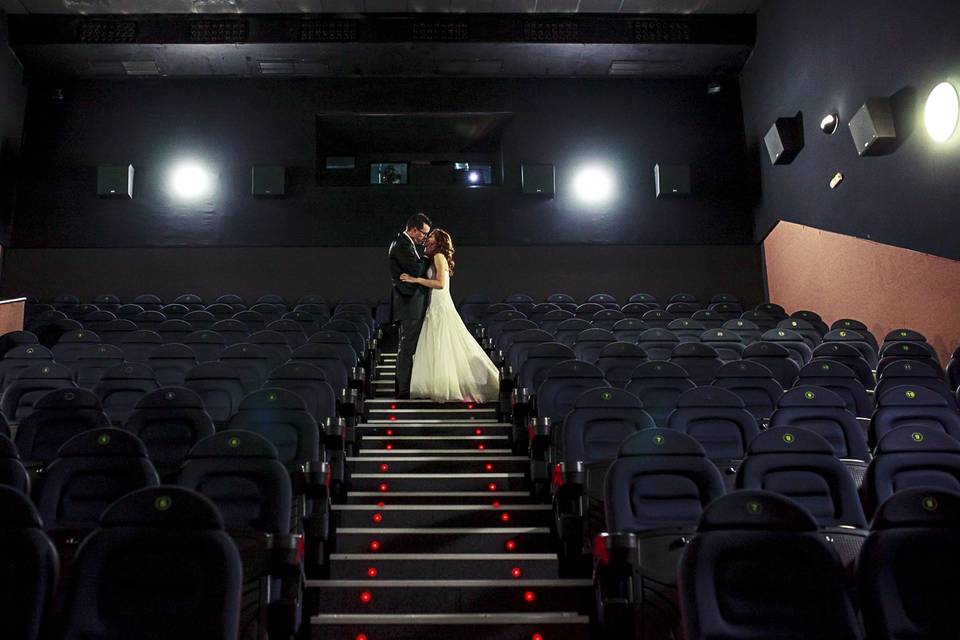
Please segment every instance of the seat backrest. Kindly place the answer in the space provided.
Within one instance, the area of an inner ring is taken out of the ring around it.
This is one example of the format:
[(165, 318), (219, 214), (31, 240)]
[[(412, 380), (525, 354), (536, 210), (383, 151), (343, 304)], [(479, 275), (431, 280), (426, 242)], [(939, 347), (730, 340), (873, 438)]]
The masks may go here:
[(320, 457), (320, 441), (319, 428), (313, 417), (308, 413), (306, 403), (299, 395), (286, 389), (270, 387), (262, 389), (250, 394), (243, 399), (236, 414), (229, 421), (228, 428), (250, 431), (261, 435), (273, 444), (277, 449), (280, 461), (289, 469), (297, 468), (305, 463), (318, 461)]
[(669, 360), (674, 348), (679, 344), (679, 339), (669, 330), (662, 328), (651, 328), (641, 333), (636, 341), (644, 350), (650, 360)]
[(633, 370), (639, 365), (647, 361), (646, 353), (639, 345), (628, 342), (613, 342), (603, 346), (600, 352), (595, 364), (604, 374), (606, 380), (614, 387), (625, 388), (629, 381)]
[(527, 329), (516, 334), (513, 338), (512, 342), (506, 354), (506, 360), (513, 368), (515, 372), (519, 372), (522, 365), (526, 360), (532, 348), (539, 344), (549, 343), (553, 341), (553, 336), (549, 333), (540, 329)]
[(48, 609), (57, 583), (59, 562), (55, 548), (43, 530), (43, 522), (27, 495), (10, 486), (0, 486), (0, 545), (3, 561), (0, 565), (0, 615), (3, 621), (4, 637), (21, 640), (38, 640), (51, 617)]
[(276, 448), (265, 438), (251, 431), (227, 430), (201, 440), (188, 453), (177, 480), (177, 485), (199, 492), (216, 504), (228, 529), (235, 531), (254, 531), (281, 535), (289, 532), (293, 497), (289, 474), (279, 460)]
[[(221, 303), (215, 303), (210, 305), (206, 308), (206, 312), (212, 315), (216, 322), (214, 323), (229, 319), (235, 314), (237, 310), (229, 304)], [(213, 328), (212, 326), (207, 328)]]
[(759, 427), (753, 415), (746, 410), (743, 402), (738, 396), (723, 388), (711, 386), (704, 386), (685, 391), (678, 397), (676, 410), (669, 416), (667, 427), (690, 435), (700, 443), (711, 460), (721, 463), (742, 459), (749, 444), (759, 431)]
[(790, 318), (803, 320), (808, 323), (818, 332), (821, 337), (829, 331), (829, 327), (824, 323), (821, 316), (816, 312), (808, 310), (797, 310), (790, 314)]
[(200, 363), (213, 362), (218, 360), (222, 352), (226, 347), (226, 339), (218, 333), (211, 330), (198, 330), (186, 336), (182, 339), (182, 343), (193, 349)]
[(871, 532), (862, 548), (857, 567), (857, 581), (866, 632), (870, 638), (948, 638), (956, 635), (956, 603), (960, 597), (960, 584), (956, 579), (956, 571), (960, 564), (960, 552), (956, 544), (960, 531), (960, 496), (955, 492), (937, 488), (925, 487), (909, 489), (898, 493), (881, 505), (871, 524)]
[(562, 309), (560, 310), (551, 311), (544, 315), (539, 324), (542, 329), (554, 335), (560, 324), (568, 320), (574, 319), (573, 313)]
[(924, 361), (908, 359), (898, 359), (891, 362), (884, 368), (876, 386), (875, 393), (878, 397), (883, 395), (889, 388), (896, 386), (907, 385), (923, 386), (937, 393), (946, 399), (951, 406), (956, 406), (955, 395), (955, 389), (951, 389), (943, 378), (942, 370), (934, 368)]
[(691, 640), (750, 638), (819, 638), (833, 640), (859, 640), (863, 637), (839, 557), (818, 531), (818, 524), (811, 514), (790, 499), (772, 492), (743, 490), (730, 493), (715, 500), (703, 512), (696, 535), (684, 551), (679, 570), (679, 596), (686, 637)]
[(39, 398), (32, 413), (20, 422), (16, 435), (16, 444), (22, 460), (32, 463), (45, 464), (53, 460), (61, 446), (72, 437), (87, 430), (111, 427), (109, 419), (103, 410), (99, 398), (89, 390), (74, 388), (65, 388), (52, 391)]
[(27, 495), (30, 495), (30, 479), (27, 472), (20, 459), (17, 447), (10, 438), (8, 433), (0, 434), (0, 486), (11, 487)]
[(639, 399), (623, 389), (602, 387), (585, 391), (576, 398), (572, 410), (565, 416), (559, 438), (556, 438), (558, 461), (570, 463), (578, 461), (588, 464), (611, 461), (615, 458), (622, 442), (635, 432), (655, 426), (652, 418), (645, 412)]
[(625, 317), (634, 319), (641, 320), (644, 313), (654, 308), (647, 304), (634, 302), (624, 305), (621, 309), (621, 313), (623, 313)]
[(265, 346), (243, 342), (228, 347), (221, 352), (219, 362), (229, 365), (240, 375), (245, 393), (250, 393), (260, 388), (274, 366), (274, 357)]
[(760, 309), (754, 309), (745, 312), (740, 315), (740, 319), (751, 322), (759, 328), (761, 332), (775, 328), (777, 323), (784, 318), (774, 316)]
[(869, 329), (866, 324), (858, 320), (847, 318), (842, 318), (833, 322), (830, 327), (830, 331), (841, 330), (845, 330), (859, 333), (859, 337), (871, 345), (874, 351), (878, 351), (878, 343), (875, 337)]
[(158, 333), (144, 329), (140, 329), (126, 334), (121, 339), (120, 346), (124, 353), (125, 360), (129, 362), (146, 362), (151, 354), (163, 345), (163, 339)]
[(179, 343), (171, 343), (163, 345), (154, 351), (147, 359), (147, 364), (153, 370), (159, 386), (181, 386), (187, 371), (199, 364), (195, 354), (191, 348)]
[(0, 410), (9, 422), (20, 422), (33, 412), (35, 403), (42, 397), (52, 390), (76, 387), (73, 377), (73, 373), (65, 366), (52, 362), (46, 362), (41, 364), (36, 364), (21, 370), (14, 381), (7, 385), (0, 400)]
[(162, 387), (140, 397), (122, 428), (138, 437), (145, 446), (151, 460), (162, 477), (166, 479), (180, 466), (190, 448), (200, 440), (214, 434), (214, 424), (204, 408), (202, 400), (195, 392), (183, 387)]
[(188, 322), (178, 318), (169, 318), (163, 322), (156, 328), (156, 332), (162, 337), (165, 343), (182, 343), (187, 336), (193, 333), (194, 329)]
[(139, 305), (146, 310), (158, 310), (164, 305), (160, 297), (154, 294), (140, 294), (134, 298), (132, 302)]
[(630, 381), (626, 388), (640, 399), (645, 409), (659, 427), (665, 427), (669, 417), (676, 407), (681, 394), (696, 386), (689, 378), (686, 371), (681, 367), (673, 363), (660, 361), (650, 361), (637, 366), (631, 374)]
[(721, 328), (735, 332), (742, 340), (744, 344), (748, 344), (758, 339), (762, 332), (761, 328), (748, 319), (737, 318), (725, 321)]
[(597, 312), (601, 311), (605, 308), (604, 305), (595, 303), (588, 302), (579, 305), (574, 313), (575, 317), (579, 319), (590, 320)]
[(785, 390), (793, 387), (799, 373), (799, 366), (790, 356), (789, 351), (782, 346), (771, 342), (758, 341), (747, 345), (742, 355), (742, 359), (758, 363), (763, 365), (770, 370), (773, 376)]
[(618, 310), (612, 309), (604, 309), (594, 314), (591, 319), (590, 319), (594, 327), (611, 331), (616, 323), (617, 322), (626, 318), (624, 314)]
[(87, 389), (92, 389), (99, 381), (105, 371), (123, 363), (123, 351), (115, 345), (101, 344), (95, 344), (80, 352), (75, 363), (70, 367), (73, 371), (78, 386)]
[(607, 345), (617, 341), (612, 332), (604, 329), (596, 328), (590, 328), (579, 333), (576, 337), (573, 347), (578, 359), (587, 362), (596, 362), (602, 349)]
[(659, 529), (678, 527), (692, 528), (696, 526), (705, 506), (725, 492), (724, 481), (716, 466), (708, 459), (701, 445), (688, 435), (669, 429), (653, 428), (637, 432), (622, 442), (617, 457), (608, 469), (604, 483), (605, 507), (607, 527), (610, 532), (642, 532)]
[(669, 324), (678, 317), (666, 310), (656, 309), (646, 312), (641, 318), (649, 327), (653, 328), (666, 329)]
[(960, 390), (960, 346), (954, 352), (951, 359), (948, 364), (945, 371), (947, 382), (951, 388)]
[(16, 379), (20, 372), (34, 365), (54, 362), (54, 356), (50, 349), (38, 344), (25, 344), (9, 349), (0, 362), (0, 389), (4, 389)]
[(745, 458), (737, 471), (736, 489), (762, 489), (775, 492), (790, 498), (807, 509), (821, 527), (851, 526), (864, 529), (867, 524), (854, 479), (846, 467), (835, 455), (832, 445), (819, 435), (809, 430), (775, 427), (758, 434), (750, 443)]
[(537, 390), (537, 409), (540, 417), (549, 417), (554, 425), (562, 424), (566, 416), (573, 408), (576, 400), (582, 392), (593, 388), (610, 386), (604, 378), (602, 371), (592, 364), (577, 360), (572, 360), (554, 365), (547, 371), (544, 379)]
[(877, 376), (879, 377), (883, 375), (887, 367), (902, 360), (910, 360), (923, 362), (942, 375), (942, 368), (938, 356), (933, 348), (925, 343), (915, 342), (897, 342), (886, 344), (876, 365)]
[(135, 491), (112, 504), (101, 517), (99, 526), (87, 539), (79, 550), (74, 567), (75, 579), (66, 595), (64, 640), (81, 640), (93, 637), (126, 638), (142, 637), (144, 628), (155, 638), (199, 638), (235, 640), (238, 634), (241, 599), (242, 569), (236, 545), (224, 530), (223, 520), (214, 504), (199, 494), (179, 487), (161, 486)]
[(307, 337), (303, 329), (299, 323), (291, 319), (281, 319), (270, 323), (265, 330), (278, 333), (285, 338), (288, 348), (294, 349), (306, 343)]
[(228, 318), (217, 321), (210, 329), (224, 337), (226, 347), (245, 342), (250, 335), (250, 331), (246, 324), (229, 316)]
[(682, 342), (672, 350), (669, 362), (679, 365), (688, 373), (688, 377), (697, 385), (710, 385), (714, 379), (717, 371), (723, 364), (715, 350), (708, 345), (697, 342)]
[(571, 347), (555, 342), (547, 342), (533, 347), (529, 350), (527, 358), (521, 365), (517, 380), (517, 388), (525, 388), (534, 393), (539, 387), (549, 370), (554, 366), (562, 362), (575, 360), (575, 355)]
[(875, 444), (890, 431), (901, 426), (918, 426), (925, 425), (940, 429), (960, 441), (960, 415), (954, 406), (936, 392), (918, 385), (892, 386), (881, 395), (876, 397), (877, 407), (870, 421), (870, 443)]
[(63, 334), (57, 343), (51, 349), (53, 356), (58, 363), (70, 367), (75, 364), (80, 354), (92, 345), (98, 344), (102, 341), (97, 334), (88, 330), (81, 329)]
[(243, 323), (251, 333), (264, 329), (268, 321), (264, 316), (256, 311), (249, 309), (237, 312), (231, 318)]
[(333, 349), (335, 353), (339, 356), (344, 365), (349, 369), (357, 366), (358, 360), (358, 354), (347, 337), (340, 333), (327, 331), (319, 331), (310, 336), (307, 344), (322, 344)]
[(639, 303), (652, 304), (657, 305), (658, 303), (657, 297), (652, 294), (648, 293), (636, 293), (632, 294), (628, 300), (629, 303)]
[(636, 343), (640, 335), (649, 328), (642, 320), (638, 318), (629, 317), (615, 323), (612, 329), (615, 336), (618, 341)]
[(742, 338), (733, 331), (721, 328), (706, 329), (699, 335), (698, 340), (714, 349), (721, 360), (727, 362), (739, 360), (745, 347)]
[(273, 370), (264, 385), (265, 387), (282, 388), (295, 393), (305, 402), (308, 411), (318, 424), (322, 424), (325, 420), (336, 417), (336, 394), (332, 386), (327, 380), (327, 376), (324, 370), (307, 362), (298, 362), (294, 361), (281, 366)]
[(722, 314), (717, 311), (706, 309), (702, 309), (694, 312), (691, 316), (690, 319), (704, 327), (704, 330), (711, 329), (717, 329), (721, 328), (726, 319)]
[(136, 436), (118, 429), (107, 428), (86, 431), (76, 435), (62, 445), (55, 459), (46, 466), (36, 496), (38, 510), (47, 529), (93, 529), (105, 509), (117, 499), (137, 489), (159, 485), (159, 477), (147, 455), (146, 449)]
[(201, 397), (204, 407), (216, 426), (220, 427), (224, 425), (237, 410), (245, 394), (242, 380), (239, 373), (232, 367), (226, 364), (218, 362), (207, 362), (199, 365), (189, 371), (185, 377), (184, 386), (194, 392)]
[(777, 329), (791, 330), (799, 335), (811, 350), (822, 343), (822, 333), (810, 322), (804, 319), (795, 317), (791, 317), (778, 322)]
[(821, 387), (801, 385), (785, 392), (779, 399), (776, 410), (770, 420), (770, 427), (786, 427), (794, 429), (805, 429), (815, 432), (832, 445), (837, 458), (870, 461), (870, 456), (863, 430), (853, 413), (849, 411), (843, 398), (831, 391)]
[(776, 343), (785, 348), (799, 367), (806, 365), (812, 358), (812, 350), (800, 334), (790, 329), (776, 328), (767, 331), (762, 334), (760, 338), (761, 341)]
[(330, 345), (315, 343), (308, 343), (293, 352), (290, 362), (299, 362), (311, 364), (322, 370), (327, 382), (337, 395), (347, 387), (349, 376), (349, 370), (345, 366), (339, 354)]
[(148, 393), (160, 387), (152, 370), (147, 364), (126, 362), (106, 370), (92, 392), (99, 398), (104, 410), (110, 418), (112, 423), (119, 426), (125, 422), (139, 400)]
[(673, 332), (681, 342), (699, 342), (699, 336), (707, 329), (704, 325), (698, 321), (687, 318), (679, 318), (668, 323), (667, 329)]
[(176, 304), (180, 304), (185, 306), (191, 310), (202, 310), (205, 306), (204, 300), (197, 294), (186, 293), (177, 296), (172, 303)]
[(183, 316), (183, 320), (190, 323), (194, 328), (196, 330), (211, 330), (213, 326), (219, 319), (211, 313), (205, 310), (193, 310)]
[(745, 409), (753, 415), (759, 421), (768, 419), (774, 411), (778, 400), (783, 393), (783, 389), (767, 367), (756, 362), (740, 360), (726, 363), (718, 369), (712, 385), (731, 391), (743, 401)]
[(851, 345), (839, 342), (821, 343), (813, 350), (814, 360), (826, 359), (843, 364), (852, 370), (863, 385), (865, 389), (874, 389), (876, 382), (872, 368), (862, 356), (860, 352)]
[(518, 334), (527, 330), (538, 330), (538, 325), (531, 320), (525, 319), (517, 319), (506, 322), (501, 328), (497, 342), (497, 348), (506, 353), (515, 338)]
[(817, 386), (830, 390), (843, 398), (848, 410), (858, 417), (868, 417), (872, 414), (874, 407), (873, 402), (853, 370), (841, 362), (818, 358), (816, 362), (812, 361), (801, 369), (799, 373), (797, 384), (809, 386)]
[(582, 332), (593, 327), (588, 320), (579, 318), (573, 318), (562, 322), (558, 324), (554, 333), (556, 341), (574, 348), (577, 336)]
[(913, 426), (907, 425), (892, 430), (882, 437), (875, 448), (874, 457), (867, 469), (863, 485), (863, 505), (869, 517), (879, 506), (896, 492), (916, 487), (934, 487), (950, 491), (960, 492), (960, 442), (938, 429), (928, 426)]
[(866, 339), (864, 335), (852, 329), (838, 328), (840, 329), (833, 329), (823, 336), (823, 342), (826, 343), (838, 342), (847, 344), (855, 348), (872, 369), (876, 369), (878, 361), (877, 347)]

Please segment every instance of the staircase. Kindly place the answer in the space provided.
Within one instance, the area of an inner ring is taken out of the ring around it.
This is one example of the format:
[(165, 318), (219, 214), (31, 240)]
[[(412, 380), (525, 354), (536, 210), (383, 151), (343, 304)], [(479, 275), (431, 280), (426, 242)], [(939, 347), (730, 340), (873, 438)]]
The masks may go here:
[[(330, 579), (307, 581), (306, 606), (311, 618), (311, 637), (351, 640), (428, 640), (448, 638), (498, 640), (586, 640), (594, 597), (591, 580), (559, 580), (551, 507), (530, 498), (526, 458), (512, 455), (509, 425), (498, 422), (495, 408), (470, 404), (444, 405), (379, 397), (366, 402), (367, 418), (357, 429), (361, 441), (355, 457), (347, 458), (350, 481), (345, 503), (333, 505), (337, 547), (330, 558)], [(377, 394), (392, 393), (396, 354), (383, 354), (376, 372)]]

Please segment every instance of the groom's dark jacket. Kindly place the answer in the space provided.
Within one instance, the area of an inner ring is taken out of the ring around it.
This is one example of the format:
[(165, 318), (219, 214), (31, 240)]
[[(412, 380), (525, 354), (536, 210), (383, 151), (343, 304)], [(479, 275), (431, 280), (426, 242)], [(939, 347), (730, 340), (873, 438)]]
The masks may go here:
[(428, 301), (427, 288), (417, 284), (400, 282), (400, 275), (406, 273), (416, 277), (423, 277), (429, 264), (429, 260), (425, 257), (419, 257), (412, 240), (402, 231), (390, 245), (389, 252), (390, 269), (393, 292), (392, 298), (393, 320), (397, 321), (418, 319), (423, 316)]

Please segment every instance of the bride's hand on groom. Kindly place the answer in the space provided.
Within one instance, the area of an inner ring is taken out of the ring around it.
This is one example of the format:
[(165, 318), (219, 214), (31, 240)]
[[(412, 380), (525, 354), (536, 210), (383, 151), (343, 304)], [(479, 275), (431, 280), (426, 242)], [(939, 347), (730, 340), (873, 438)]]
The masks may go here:
[(406, 273), (400, 274), (400, 281), (407, 283), (416, 283), (419, 279)]

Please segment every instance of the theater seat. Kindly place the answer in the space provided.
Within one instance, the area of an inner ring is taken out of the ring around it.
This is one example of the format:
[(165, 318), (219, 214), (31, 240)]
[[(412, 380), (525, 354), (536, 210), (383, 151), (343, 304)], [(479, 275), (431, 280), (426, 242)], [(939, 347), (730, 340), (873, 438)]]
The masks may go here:
[(697, 386), (689, 379), (686, 371), (681, 367), (670, 362), (652, 361), (637, 366), (632, 373), (626, 389), (641, 399), (645, 409), (651, 416), (658, 427), (666, 427), (668, 418), (677, 406), (678, 400), (682, 393)]
[(955, 396), (956, 390), (949, 387), (943, 378), (942, 369), (932, 367), (926, 362), (908, 359), (897, 359), (885, 367), (878, 381), (875, 391), (877, 397), (881, 396), (892, 387), (905, 385), (922, 386), (933, 391), (943, 397), (952, 406), (956, 407)]
[(280, 461), (290, 470), (301, 469), (306, 463), (314, 463), (320, 460), (321, 443), (319, 427), (313, 417), (308, 413), (306, 403), (296, 394), (283, 388), (265, 388), (248, 395), (243, 400), (227, 425), (228, 429), (249, 431), (260, 435), (272, 443), (277, 449)]
[(59, 563), (55, 548), (43, 530), (42, 520), (27, 496), (16, 489), (8, 486), (0, 486), (0, 617), (5, 638), (21, 640), (37, 640), (50, 631), (52, 618), (49, 608), (57, 584)]
[(112, 638), (237, 640), (242, 574), (241, 563), (236, 545), (224, 530), (223, 520), (215, 505), (200, 494), (179, 487), (161, 486), (137, 491), (113, 503), (102, 516), (98, 528), (88, 537), (77, 556), (72, 580), (65, 597), (65, 640), (88, 640), (92, 638)]
[(876, 399), (877, 408), (870, 421), (870, 443), (875, 444), (889, 432), (898, 427), (905, 426), (919, 426), (924, 425), (939, 429), (954, 438), (960, 439), (960, 415), (954, 406), (934, 391), (920, 386), (911, 385), (892, 387)]
[(815, 432), (832, 445), (836, 456), (841, 459), (859, 461), (864, 464), (871, 459), (864, 432), (853, 413), (848, 410), (845, 402), (839, 395), (822, 387), (810, 386), (798, 386), (784, 393), (778, 401), (776, 410), (770, 420), (770, 427), (787, 427), (795, 429), (805, 429)]
[(25, 494), (30, 495), (31, 482), (28, 474), (20, 459), (17, 448), (7, 434), (1, 434), (0, 439), (0, 485), (13, 488)]
[(848, 410), (852, 412), (855, 416), (867, 418), (872, 414), (874, 408), (872, 400), (852, 369), (841, 363), (826, 359), (818, 359), (814, 362), (811, 362), (801, 369), (798, 378), (797, 384), (807, 386), (817, 386), (830, 390), (843, 398)]
[(76, 388), (72, 372), (64, 366), (52, 362), (33, 365), (22, 370), (17, 374), (17, 378), (6, 387), (0, 400), (0, 409), (8, 421), (12, 423), (22, 421), (32, 413), (38, 400), (51, 391), (67, 388)]
[(731, 467), (735, 469), (746, 452), (748, 445), (760, 431), (755, 418), (745, 408), (743, 401), (730, 391), (715, 386), (706, 386), (688, 390), (678, 397), (676, 410), (670, 414), (666, 427), (685, 433), (699, 442), (706, 452), (707, 456), (725, 470)]
[(782, 346), (775, 343), (759, 341), (749, 344), (744, 350), (742, 356), (743, 360), (760, 364), (769, 369), (774, 378), (785, 389), (792, 388), (799, 374), (799, 365), (792, 359), (788, 350)]
[(926, 426), (903, 426), (892, 430), (882, 437), (876, 447), (873, 460), (867, 470), (862, 490), (864, 507), (869, 517), (885, 501), (897, 492), (916, 487), (933, 487), (960, 493), (960, 442), (937, 429)]
[(674, 348), (679, 345), (679, 339), (669, 330), (662, 328), (652, 328), (645, 331), (639, 335), (637, 342), (644, 350), (650, 360), (660, 360), (664, 361), (669, 360)]
[(723, 363), (714, 349), (707, 345), (697, 342), (682, 342), (671, 351), (670, 362), (682, 367), (687, 372), (690, 379), (697, 385), (707, 385), (711, 384)]
[(714, 328), (702, 332), (699, 337), (700, 342), (714, 349), (721, 360), (725, 362), (729, 362), (739, 360), (745, 347), (743, 343), (742, 338), (733, 331), (720, 328)]
[(237, 409), (245, 394), (243, 384), (239, 373), (230, 366), (218, 362), (202, 363), (188, 372), (185, 378), (184, 386), (198, 395), (202, 400), (205, 409), (218, 428), (225, 426)]
[(882, 504), (873, 518), (870, 534), (863, 546), (857, 568), (857, 582), (865, 626), (869, 638), (890, 638), (943, 639), (955, 637), (957, 628), (956, 604), (960, 599), (960, 583), (956, 578), (960, 570), (960, 549), (957, 544), (960, 533), (960, 494), (938, 488), (922, 487), (899, 492)]
[(8, 351), (0, 362), (0, 390), (5, 390), (16, 379), (20, 372), (29, 367), (39, 364), (50, 363), (54, 361), (54, 354), (48, 349), (38, 344), (25, 344), (14, 347)]
[(99, 398), (104, 410), (110, 418), (113, 424), (119, 426), (125, 422), (134, 409), (138, 401), (147, 394), (159, 387), (156, 377), (153, 371), (148, 365), (139, 363), (125, 363), (104, 371), (100, 380), (94, 388), (93, 393)]
[(679, 569), (679, 594), (687, 640), (742, 640), (746, 638), (789, 640), (861, 640), (863, 636), (840, 560), (819, 532), (816, 520), (805, 509), (788, 498), (767, 491), (737, 491), (714, 500), (704, 511), (695, 536), (684, 552)]
[(619, 388), (625, 388), (629, 382), (633, 370), (639, 365), (647, 361), (647, 356), (643, 349), (635, 344), (627, 342), (615, 342), (605, 345), (599, 354), (596, 364), (603, 372), (606, 380), (612, 385)]

